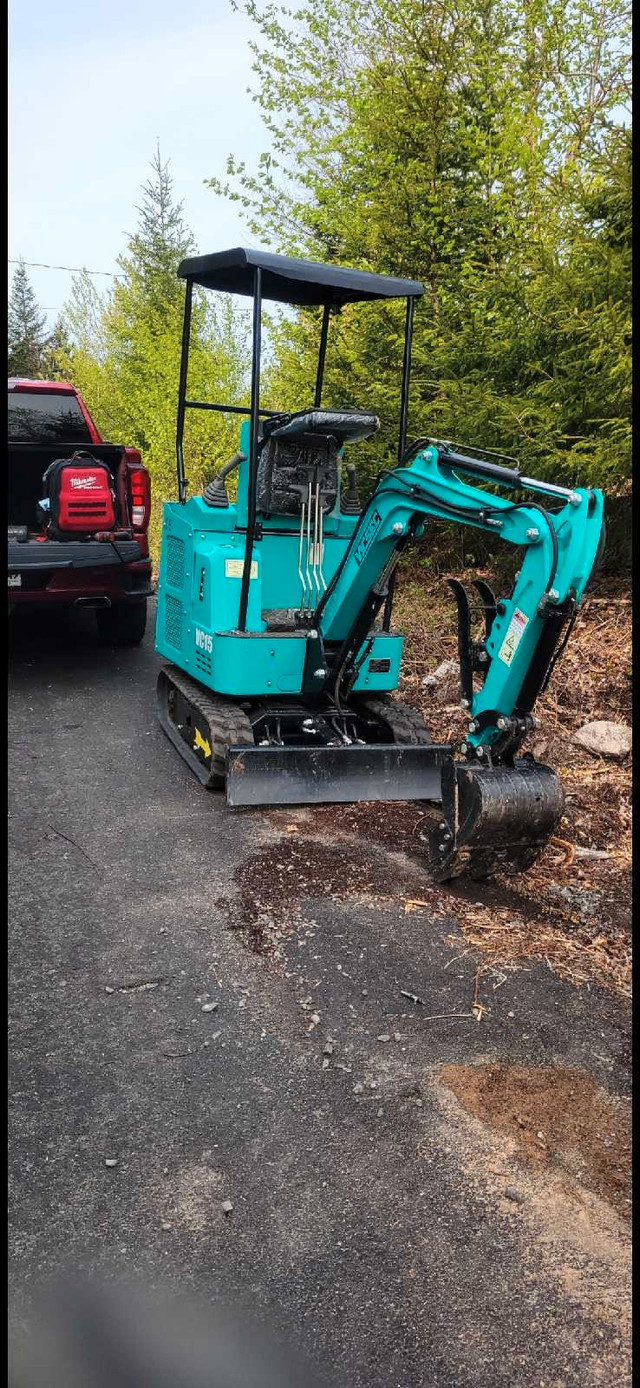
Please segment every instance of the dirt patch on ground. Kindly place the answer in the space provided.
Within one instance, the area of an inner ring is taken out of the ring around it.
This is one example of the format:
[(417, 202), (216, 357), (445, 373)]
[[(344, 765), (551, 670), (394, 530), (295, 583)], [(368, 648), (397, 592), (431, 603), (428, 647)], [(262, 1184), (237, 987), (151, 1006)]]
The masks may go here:
[(179, 1173), (173, 1190), (169, 1189), (164, 1201), (164, 1221), (169, 1226), (176, 1224), (187, 1228), (191, 1233), (200, 1234), (223, 1221), (222, 1201), (228, 1193), (225, 1188), (225, 1182), (223, 1172), (212, 1166), (203, 1164), (188, 1166)]
[[(427, 911), (433, 918), (457, 920), (466, 943), (477, 953), (480, 972), (518, 968), (531, 959), (544, 965), (562, 979), (581, 987), (595, 982), (627, 999), (631, 992), (631, 948), (630, 891), (616, 878), (614, 866), (601, 864), (598, 882), (587, 882), (568, 866), (565, 850), (552, 842), (535, 868), (523, 876), (479, 883), (463, 878), (435, 886), (429, 875), (429, 849), (425, 840), (438, 815), (438, 808), (411, 802), (385, 803), (366, 802), (355, 805), (334, 805), (268, 813), (270, 823), (284, 833), (277, 845), (250, 858), (238, 874), (244, 912), (238, 923), (249, 926), (251, 948), (267, 953), (274, 934), (272, 917), (285, 922), (293, 901), (305, 895), (342, 897), (366, 890), (396, 901), (405, 912)], [(409, 860), (405, 864), (396, 856), (383, 870), (380, 857), (362, 847), (363, 840)]]
[[(548, 898), (559, 900), (556, 908), (537, 893), (534, 884), (527, 880), (530, 897), (502, 886), (471, 883), (450, 893), (450, 914), (455, 914), (465, 939), (477, 953), (486, 968), (511, 970), (530, 960), (543, 964), (564, 981), (580, 986), (597, 984), (627, 1000), (631, 997), (631, 937), (628, 929), (607, 925), (598, 914), (600, 894), (594, 893), (592, 901), (585, 902), (582, 892), (548, 883)], [(471, 899), (480, 893), (485, 900)]]
[(314, 822), (320, 833), (326, 836), (352, 834), (382, 845), (390, 850), (418, 856), (425, 865), (428, 859), (428, 849), (424, 837), (437, 821), (438, 809), (412, 802), (363, 802), (355, 804), (317, 806), (313, 812)]
[(253, 854), (240, 865), (235, 874), (238, 895), (232, 903), (224, 902), (231, 926), (246, 931), (250, 948), (258, 954), (274, 954), (279, 938), (291, 930), (300, 918), (300, 903), (303, 899), (334, 897), (340, 899), (355, 895), (373, 895), (389, 898), (389, 870), (379, 858), (359, 847), (334, 847), (299, 833), (298, 826), (294, 823), (291, 835)]
[(594, 1327), (601, 1350), (585, 1364), (583, 1382), (591, 1384), (630, 1384), (631, 1294), (631, 1243), (629, 1226), (608, 1201), (580, 1182), (568, 1168), (571, 1162), (526, 1161), (512, 1128), (489, 1122), (483, 1108), (481, 1116), (466, 1100), (466, 1089), (459, 1096), (442, 1081), (442, 1066), (432, 1072), (438, 1104), (449, 1125), (451, 1139), (467, 1188), (492, 1204), (511, 1227), (521, 1224), (521, 1281), (535, 1301), (550, 1277), (555, 1283), (569, 1316), (565, 1323), (568, 1361), (575, 1351), (575, 1340), (569, 1321), (574, 1311)]
[(515, 1067), (499, 1065), (446, 1065), (439, 1070), (440, 1080), (453, 1091), (460, 1103), (482, 1121), (515, 1140), (519, 1157), (526, 1163), (540, 1167), (560, 1167), (608, 1202), (623, 1218), (630, 1219), (631, 1157), (629, 1103), (608, 1096), (584, 1071), (573, 1069)]

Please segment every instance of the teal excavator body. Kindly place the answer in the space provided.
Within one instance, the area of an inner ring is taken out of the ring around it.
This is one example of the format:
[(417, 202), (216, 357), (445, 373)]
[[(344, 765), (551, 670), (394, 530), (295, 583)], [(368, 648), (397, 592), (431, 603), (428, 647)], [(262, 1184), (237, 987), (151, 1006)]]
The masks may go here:
[[(422, 799), (441, 802), (443, 818), (432, 836), (432, 871), (439, 880), (464, 872), (487, 876), (502, 865), (523, 870), (539, 855), (563, 812), (563, 790), (555, 774), (518, 750), (535, 723), (533, 709), (569, 632), (603, 544), (603, 496), (598, 490), (566, 488), (523, 476), (514, 460), (425, 438), (407, 447), (406, 429), (413, 306), (421, 285), (249, 251), (236, 251), (184, 261), (179, 272), (187, 283), (178, 419), (178, 501), (164, 506), (155, 649), (170, 662), (159, 676), (158, 705), (162, 725), (203, 784), (225, 788), (230, 805), (302, 803), (337, 800)], [(390, 629), (396, 565), (403, 548), (436, 520), (456, 522), (491, 533), (522, 552), (512, 593), (497, 600), (486, 583), (476, 583), (483, 612), (483, 635), (473, 639), (470, 599), (457, 579), (450, 580), (457, 602), (461, 701), (470, 721), (462, 747), (434, 744), (421, 716), (392, 697), (400, 678), (403, 637)], [(354, 410), (326, 410), (320, 405), (330, 312), (355, 299), (406, 297), (407, 308), (398, 465), (383, 472), (366, 506), (360, 507), (353, 454), (380, 427), (375, 416)], [(254, 338), (251, 404), (245, 408), (188, 400), (187, 371), (192, 285), (253, 294)], [(291, 415), (259, 410), (261, 297), (324, 306), (314, 405)], [(223, 409), (248, 416), (240, 427), (239, 451), (199, 495), (188, 498), (181, 452), (185, 408)], [(227, 493), (227, 477), (236, 475), (235, 501)]]

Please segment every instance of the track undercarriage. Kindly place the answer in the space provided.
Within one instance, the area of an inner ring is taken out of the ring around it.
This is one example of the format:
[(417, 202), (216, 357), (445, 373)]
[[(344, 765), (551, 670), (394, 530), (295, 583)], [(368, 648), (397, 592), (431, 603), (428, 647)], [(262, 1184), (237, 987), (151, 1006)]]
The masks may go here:
[[(439, 799), (440, 772), (429, 776), (429, 767), (439, 768), (452, 749), (447, 745), (434, 747), (427, 727), (418, 711), (393, 698), (382, 696), (355, 699), (339, 708), (326, 698), (311, 707), (291, 698), (280, 703), (232, 699), (213, 693), (172, 665), (163, 667), (158, 678), (158, 712), (161, 725), (203, 785), (211, 789), (226, 788), (229, 804), (263, 804), (344, 801), (363, 798), (354, 780), (339, 775), (344, 760), (350, 763), (352, 776), (372, 775), (383, 748), (394, 754), (396, 766), (401, 765), (400, 752), (422, 747), (421, 760), (414, 755), (412, 768), (407, 760), (412, 790), (422, 798)], [(385, 783), (369, 784), (369, 799), (407, 799), (407, 785), (384, 778)], [(288, 770), (289, 787), (278, 787), (269, 776), (262, 782), (258, 769), (262, 761), (273, 769), (279, 755)], [(244, 769), (251, 763), (252, 773), (250, 779), (234, 765), (241, 753)], [(313, 768), (302, 785), (300, 766)], [(239, 779), (253, 784), (241, 795)], [(327, 769), (314, 788), (320, 765)], [(330, 779), (326, 773), (330, 767), (338, 774)], [(422, 780), (415, 768), (422, 766)], [(311, 752), (317, 759), (310, 763)]]
[(562, 813), (564, 800), (560, 782), (551, 770), (523, 757), (511, 766), (476, 766), (454, 762), (451, 744), (434, 744), (420, 713), (391, 696), (360, 697), (339, 708), (326, 699), (313, 708), (291, 699), (278, 704), (255, 700), (235, 700), (214, 694), (170, 664), (161, 669), (158, 680), (158, 714), (163, 729), (202, 784), (209, 789), (225, 789), (228, 803), (233, 807), (413, 800), (441, 804), (444, 818), (430, 836), (432, 876), (440, 882), (462, 874), (475, 878), (487, 878), (500, 869), (526, 870), (540, 854)]

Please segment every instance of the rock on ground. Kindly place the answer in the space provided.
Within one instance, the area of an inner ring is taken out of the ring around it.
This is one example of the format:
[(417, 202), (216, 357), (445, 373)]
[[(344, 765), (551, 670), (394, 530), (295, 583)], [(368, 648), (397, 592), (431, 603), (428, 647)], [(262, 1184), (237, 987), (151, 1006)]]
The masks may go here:
[(459, 677), (459, 665), (457, 661), (451, 660), (444, 660), (433, 673), (428, 675), (423, 678), (422, 683), (424, 687), (434, 687), (444, 682), (448, 682)]
[(632, 728), (626, 724), (620, 724), (605, 720), (600, 720), (587, 723), (575, 733), (573, 741), (593, 754), (617, 760), (622, 760), (630, 753), (632, 745)]

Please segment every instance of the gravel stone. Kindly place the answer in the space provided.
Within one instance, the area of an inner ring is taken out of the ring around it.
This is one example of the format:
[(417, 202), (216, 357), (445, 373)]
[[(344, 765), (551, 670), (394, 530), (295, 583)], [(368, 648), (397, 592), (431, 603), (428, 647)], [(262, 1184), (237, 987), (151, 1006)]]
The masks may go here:
[(506, 1198), (518, 1204), (523, 1204), (526, 1198), (524, 1194), (512, 1186), (507, 1186), (504, 1193)]

